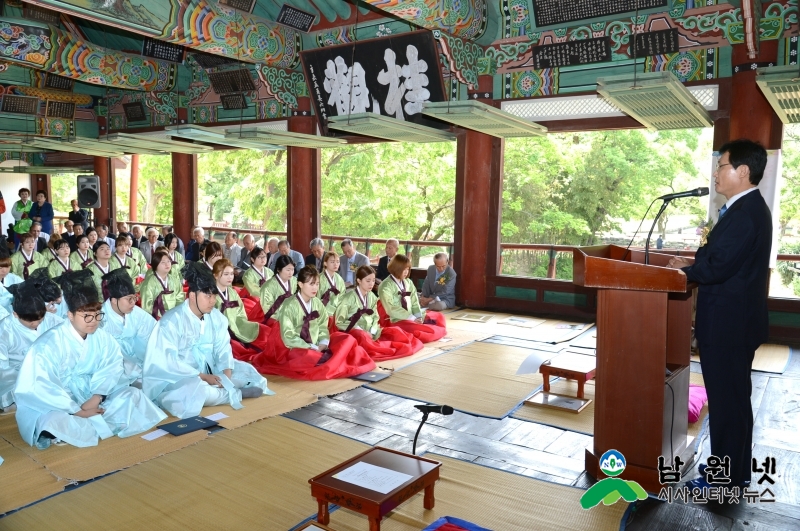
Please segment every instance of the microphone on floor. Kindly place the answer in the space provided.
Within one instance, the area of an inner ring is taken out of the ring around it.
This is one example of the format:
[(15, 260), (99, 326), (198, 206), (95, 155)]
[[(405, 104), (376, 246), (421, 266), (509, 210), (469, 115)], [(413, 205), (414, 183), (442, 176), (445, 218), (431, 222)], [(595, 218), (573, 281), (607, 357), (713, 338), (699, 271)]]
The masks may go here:
[(423, 404), (414, 405), (413, 407), (424, 413), (420, 424), (414, 436), (412, 448), (412, 454), (416, 456), (416, 446), (418, 437), (423, 425), (424, 425), (427, 420), (430, 413), (434, 413), (444, 415), (451, 415), (454, 413), (454, 409), (450, 406), (445, 405)]
[(415, 408), (422, 412), (426, 414), (433, 413), (444, 415), (451, 415), (454, 413), (454, 409), (450, 406), (444, 405), (437, 405), (429, 404), (425, 405), (419, 404), (414, 406)]

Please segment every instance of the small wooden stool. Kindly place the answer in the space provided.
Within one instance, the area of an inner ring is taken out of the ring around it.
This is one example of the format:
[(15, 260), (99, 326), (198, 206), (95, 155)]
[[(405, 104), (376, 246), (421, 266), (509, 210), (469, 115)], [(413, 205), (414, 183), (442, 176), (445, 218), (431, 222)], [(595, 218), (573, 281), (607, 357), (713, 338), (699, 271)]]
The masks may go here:
[(576, 380), (578, 384), (577, 398), (584, 399), (584, 382), (594, 379), (596, 371), (596, 358), (592, 356), (569, 353), (564, 353), (555, 357), (548, 362), (543, 363), (540, 367), (540, 372), (543, 376), (544, 381), (543, 386), (544, 392), (550, 393), (550, 376), (556, 376)]

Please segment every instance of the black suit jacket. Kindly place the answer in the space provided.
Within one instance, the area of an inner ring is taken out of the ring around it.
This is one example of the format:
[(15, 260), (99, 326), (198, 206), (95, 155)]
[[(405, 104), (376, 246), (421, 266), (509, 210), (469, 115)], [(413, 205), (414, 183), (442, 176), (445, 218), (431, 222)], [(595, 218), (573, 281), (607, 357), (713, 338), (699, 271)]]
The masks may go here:
[(75, 235), (70, 236), (67, 232), (65, 232), (61, 234), (61, 238), (68, 242), (70, 247), (71, 252), (75, 252), (76, 249), (77, 251), (76, 239)]
[(389, 276), (388, 265), (389, 260), (388, 256), (384, 256), (379, 259), (377, 270), (376, 273), (376, 277), (381, 280), (385, 280)]
[(772, 219), (770, 211), (760, 192), (755, 190), (739, 198), (727, 211), (708, 235), (707, 244), (697, 251), (694, 265), (683, 268), (688, 280), (700, 284), (696, 312), (696, 336), (700, 345), (709, 344), (718, 347), (744, 347), (754, 350), (768, 339), (768, 313), (767, 308), (769, 263), (772, 240)]
[(321, 264), (320, 264), (319, 268), (317, 264), (317, 259), (313, 254), (309, 254), (309, 255), (305, 257), (305, 264), (308, 265), (314, 265), (321, 273), (322, 269)]

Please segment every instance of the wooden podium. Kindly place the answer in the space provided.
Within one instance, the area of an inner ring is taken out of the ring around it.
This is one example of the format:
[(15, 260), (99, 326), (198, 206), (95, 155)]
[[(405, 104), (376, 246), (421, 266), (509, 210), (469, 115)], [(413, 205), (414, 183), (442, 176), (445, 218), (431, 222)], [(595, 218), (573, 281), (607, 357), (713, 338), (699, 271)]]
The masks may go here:
[(644, 252), (609, 245), (575, 248), (573, 260), (573, 284), (597, 289), (597, 306), (596, 389), (593, 450), (586, 449), (585, 469), (593, 478), (602, 479), (606, 476), (599, 470), (599, 459), (604, 452), (614, 448), (622, 453), (627, 463), (621, 478), (637, 481), (647, 492), (658, 493), (661, 487), (658, 478), (658, 457), (663, 455), (670, 466), (674, 455), (679, 455), (686, 449), (687, 439), (692, 307), (692, 286), (679, 270), (665, 268), (671, 255), (650, 253), (650, 265), (644, 265)]

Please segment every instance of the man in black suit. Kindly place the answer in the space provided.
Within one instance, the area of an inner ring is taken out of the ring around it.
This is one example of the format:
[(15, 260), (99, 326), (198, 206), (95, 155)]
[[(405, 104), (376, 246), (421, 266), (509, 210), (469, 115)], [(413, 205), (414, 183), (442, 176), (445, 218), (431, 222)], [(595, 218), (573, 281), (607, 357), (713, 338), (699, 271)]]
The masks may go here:
[[(685, 258), (670, 259), (670, 267), (681, 268), (688, 280), (699, 284), (695, 323), (703, 376), (709, 400), (711, 454), (721, 459), (730, 458), (730, 487), (742, 487), (750, 482), (753, 421), (751, 402), (751, 368), (756, 348), (768, 340), (768, 320), (767, 303), (770, 253), (772, 244), (772, 220), (770, 210), (756, 187), (762, 178), (768, 155), (762, 146), (748, 140), (735, 140), (720, 147), (721, 156), (714, 174), (716, 192), (728, 199), (720, 211), (719, 220), (707, 238), (707, 244), (698, 249), (693, 263)], [(701, 477), (689, 482), (690, 488), (709, 486), (709, 479), (725, 476), (713, 467), (700, 465)]]
[(385, 248), (385, 255), (379, 259), (378, 266), (376, 273), (376, 278), (378, 284), (389, 276), (388, 263), (397, 253), (399, 249), (399, 241), (393, 238), (386, 241)]
[(325, 253), (323, 240), (320, 238), (314, 238), (310, 243), (310, 254), (305, 257), (305, 265), (314, 265), (320, 273), (323, 268), (322, 260)]
[(74, 223), (68, 219), (64, 224), (65, 232), (61, 233), (61, 238), (69, 243), (70, 249), (73, 253), (77, 248), (76, 241), (76, 236), (74, 232)]

